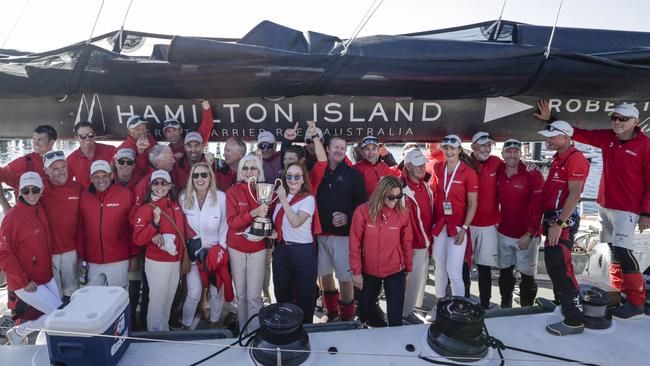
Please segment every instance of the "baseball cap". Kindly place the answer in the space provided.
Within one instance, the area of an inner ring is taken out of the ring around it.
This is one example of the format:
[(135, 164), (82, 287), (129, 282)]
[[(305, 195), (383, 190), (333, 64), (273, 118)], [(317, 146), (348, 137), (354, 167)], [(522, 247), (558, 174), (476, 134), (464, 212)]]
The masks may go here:
[(173, 118), (167, 118), (163, 123), (163, 129), (161, 130), (165, 131), (168, 128), (174, 128), (181, 129), (181, 127), (180, 122)]
[(379, 145), (379, 141), (376, 137), (372, 136), (367, 136), (363, 138), (361, 142), (361, 146), (362, 148), (368, 145), (369, 145), (373, 144), (378, 146)]
[(43, 158), (44, 160), (44, 167), (47, 168), (53, 163), (56, 161), (61, 160), (65, 160), (65, 156), (63, 151), (49, 151), (49, 152), (45, 154)]
[(609, 116), (611, 116), (615, 113), (625, 117), (629, 117), (638, 118), (639, 116), (639, 111), (634, 105), (626, 103), (621, 104), (617, 105), (613, 111), (609, 113)]
[(519, 140), (515, 139), (509, 139), (505, 141), (503, 146), (503, 150), (505, 150), (509, 148), (515, 148), (521, 150), (522, 143)]
[(171, 183), (171, 179), (170, 175), (167, 171), (163, 170), (157, 170), (152, 173), (150, 181), (151, 182), (155, 181), (155, 179), (159, 179), (157, 178), (163, 179), (169, 183)]
[(450, 146), (455, 147), (457, 148), (461, 146), (462, 141), (458, 135), (455, 135), (451, 134), (453, 135), (448, 135), (443, 138), (441, 143), (440, 146)]
[(539, 134), (546, 137), (552, 137), (560, 135), (565, 135), (569, 137), (572, 137), (574, 130), (568, 122), (560, 120), (557, 120), (547, 125), (544, 130), (538, 131), (538, 135)]
[(148, 123), (147, 121), (140, 116), (138, 115), (134, 115), (128, 119), (126, 123), (128, 129), (134, 128), (142, 124), (144, 124)]
[[(320, 128), (316, 128), (316, 133), (318, 137), (322, 140), (323, 136), (323, 133), (321, 129)], [(308, 129), (305, 133), (305, 141), (309, 139), (312, 139), (313, 137)]]
[(404, 159), (405, 163), (410, 163), (416, 166), (421, 166), (427, 163), (428, 161), (421, 151), (421, 150), (415, 148), (408, 151)]
[(196, 132), (197, 131), (194, 131), (187, 133), (184, 139), (184, 144), (186, 144), (193, 141), (201, 144), (203, 143), (203, 139), (200, 133)]
[(110, 165), (107, 161), (103, 160), (96, 160), (91, 164), (90, 171), (90, 175), (94, 175), (93, 174), (98, 171), (102, 171), (105, 172), (109, 174), (111, 173), (111, 169)]
[(489, 142), (493, 142), (491, 135), (487, 132), (480, 131), (480, 132), (475, 133), (472, 138), (472, 143), (476, 143), (480, 145), (481, 145), (485, 144)]
[(115, 160), (119, 160), (125, 158), (127, 158), (131, 160), (135, 160), (136, 156), (136, 154), (134, 150), (130, 148), (124, 148), (117, 150), (117, 151), (115, 155)]
[(267, 131), (263, 131), (258, 134), (257, 139), (257, 143), (259, 144), (263, 142), (269, 143), (271, 144), (275, 143), (275, 138), (273, 134), (271, 132)]
[(43, 183), (42, 179), (38, 173), (31, 171), (29, 171), (21, 175), (19, 182), (19, 189), (21, 189), (28, 186), (34, 186), (42, 189), (43, 187)]

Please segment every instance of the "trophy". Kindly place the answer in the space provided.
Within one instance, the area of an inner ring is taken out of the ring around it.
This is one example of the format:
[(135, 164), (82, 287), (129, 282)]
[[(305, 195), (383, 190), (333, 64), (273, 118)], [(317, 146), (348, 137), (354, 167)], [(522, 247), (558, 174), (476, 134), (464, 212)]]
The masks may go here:
[[(273, 199), (273, 194), (278, 181), (282, 184), (280, 179), (275, 180), (274, 184), (266, 183), (257, 183), (256, 177), (251, 177), (248, 181), (248, 188), (251, 196), (257, 203), (269, 206), (277, 199), (277, 195)], [(256, 217), (253, 222), (249, 231), (249, 234), (260, 237), (267, 237), (272, 235), (274, 230), (273, 227), (273, 223), (271, 219), (267, 217)], [(256, 185), (256, 195), (253, 195), (250, 187), (251, 185), (251, 181), (254, 181)]]

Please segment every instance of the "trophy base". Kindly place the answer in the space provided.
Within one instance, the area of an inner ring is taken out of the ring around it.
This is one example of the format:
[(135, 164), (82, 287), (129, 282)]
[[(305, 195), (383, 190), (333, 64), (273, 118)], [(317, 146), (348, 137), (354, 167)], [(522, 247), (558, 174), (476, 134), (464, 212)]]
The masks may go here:
[(272, 235), (274, 231), (273, 224), (270, 220), (266, 221), (259, 221), (255, 220), (251, 226), (249, 233), (252, 235), (262, 237), (268, 237)]

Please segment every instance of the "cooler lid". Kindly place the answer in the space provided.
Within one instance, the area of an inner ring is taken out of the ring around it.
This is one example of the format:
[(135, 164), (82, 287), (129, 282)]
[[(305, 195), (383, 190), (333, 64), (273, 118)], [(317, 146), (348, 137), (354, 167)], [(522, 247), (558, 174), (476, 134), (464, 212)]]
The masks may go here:
[(48, 316), (45, 324), (48, 331), (59, 331), (74, 332), (96, 334), (102, 334), (124, 311), (129, 303), (129, 299), (127, 291), (120, 287), (110, 286), (87, 286), (76, 291), (72, 296), (69, 304), (62, 309), (57, 310)]

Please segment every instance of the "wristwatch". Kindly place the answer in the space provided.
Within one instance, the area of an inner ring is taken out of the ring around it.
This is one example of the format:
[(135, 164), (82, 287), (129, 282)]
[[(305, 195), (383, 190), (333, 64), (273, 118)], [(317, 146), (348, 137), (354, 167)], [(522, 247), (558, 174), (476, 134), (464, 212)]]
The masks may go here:
[(529, 239), (533, 239), (535, 235), (533, 233), (529, 232), (527, 232), (527, 237), (528, 235)]
[(564, 229), (569, 227), (568, 223), (565, 222), (558, 218), (555, 222), (555, 224), (559, 226)]
[(461, 228), (467, 231), (469, 229), (468, 225), (463, 225)]

